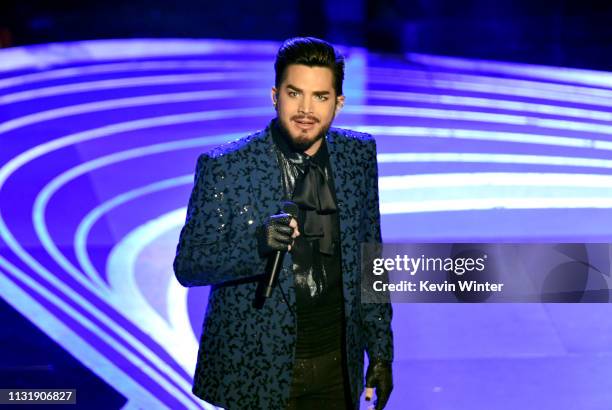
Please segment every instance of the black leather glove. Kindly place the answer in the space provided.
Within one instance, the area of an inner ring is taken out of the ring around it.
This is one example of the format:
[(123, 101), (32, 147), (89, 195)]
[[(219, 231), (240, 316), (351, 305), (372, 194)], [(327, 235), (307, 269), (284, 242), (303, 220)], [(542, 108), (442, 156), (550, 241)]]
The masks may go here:
[(275, 215), (269, 216), (257, 230), (258, 249), (261, 256), (264, 257), (275, 251), (287, 251), (293, 240), (292, 236), (293, 230), (289, 225), (291, 218), (290, 214), (283, 213)]
[(366, 374), (366, 388), (375, 388), (376, 400), (374, 403), (375, 406), (375, 410), (383, 410), (388, 401), (393, 388), (392, 371), (391, 362), (375, 358), (370, 361)]

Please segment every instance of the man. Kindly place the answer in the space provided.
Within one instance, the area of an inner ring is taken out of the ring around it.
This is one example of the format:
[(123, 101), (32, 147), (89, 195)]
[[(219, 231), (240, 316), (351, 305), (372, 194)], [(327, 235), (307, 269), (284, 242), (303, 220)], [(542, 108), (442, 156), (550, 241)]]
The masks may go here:
[[(343, 95), (344, 59), (327, 42), (313, 38), (295, 38), (286, 41), (278, 51), (275, 64), (276, 78), (271, 97), (277, 114), (265, 130), (221, 147), (199, 157), (185, 225), (181, 232), (174, 268), (178, 280), (184, 286), (212, 286), (201, 339), (193, 390), (194, 394), (208, 402), (229, 409), (330, 409), (357, 408), (363, 388), (364, 349), (370, 358), (366, 376), (366, 400), (371, 399), (376, 388), (376, 409), (384, 408), (392, 389), (391, 363), (393, 358), (390, 304), (361, 304), (360, 299), (360, 272), (361, 244), (381, 242), (375, 140), (369, 135), (329, 127), (346, 100)], [(288, 251), (276, 284), (269, 298), (260, 303), (258, 291), (268, 278), (266, 263), (279, 252)], [(282, 199), (295, 202), (292, 214), (279, 212)]]

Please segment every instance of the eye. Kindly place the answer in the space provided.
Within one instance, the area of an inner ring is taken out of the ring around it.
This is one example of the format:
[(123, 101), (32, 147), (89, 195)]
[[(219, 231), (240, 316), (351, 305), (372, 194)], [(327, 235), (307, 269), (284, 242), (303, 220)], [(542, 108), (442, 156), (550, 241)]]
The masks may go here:
[(291, 90), (289, 90), (288, 93), (289, 96), (292, 97), (296, 97), (298, 94), (298, 92)]
[(328, 96), (324, 95), (317, 95), (315, 98), (319, 101), (326, 101), (330, 98)]

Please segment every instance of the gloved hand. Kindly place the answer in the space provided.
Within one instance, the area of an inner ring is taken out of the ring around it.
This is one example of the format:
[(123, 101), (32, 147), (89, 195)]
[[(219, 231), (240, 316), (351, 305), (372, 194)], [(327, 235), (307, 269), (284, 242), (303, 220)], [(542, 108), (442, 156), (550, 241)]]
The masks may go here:
[(372, 388), (376, 388), (376, 401), (374, 402), (375, 410), (383, 410), (388, 401), (393, 388), (392, 371), (391, 362), (375, 358), (370, 361), (366, 374), (366, 400), (370, 400), (372, 395)]
[(264, 257), (275, 251), (287, 251), (291, 250), (291, 246), (293, 239), (299, 235), (297, 228), (297, 221), (291, 217), (291, 215), (284, 213), (269, 216), (257, 230), (258, 249), (261, 256)]

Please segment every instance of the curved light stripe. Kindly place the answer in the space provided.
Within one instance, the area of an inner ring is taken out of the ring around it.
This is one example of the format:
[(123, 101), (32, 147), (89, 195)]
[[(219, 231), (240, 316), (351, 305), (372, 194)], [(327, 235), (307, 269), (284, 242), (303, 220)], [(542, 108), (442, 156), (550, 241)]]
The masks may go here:
[(112, 40), (95, 40), (39, 45), (11, 48), (0, 50), (0, 71), (10, 71), (34, 67), (43, 68), (73, 63), (99, 62), (107, 60), (114, 61), (119, 59), (154, 58), (173, 56), (184, 57), (191, 55), (197, 56), (214, 54), (227, 55), (260, 55), (264, 57), (269, 56), (272, 62), (280, 43), (263, 41), (214, 40), (184, 39), (114, 39)]
[(503, 142), (511, 142), (529, 144), (540, 144), (544, 145), (594, 149), (607, 151), (612, 150), (612, 141), (584, 138), (564, 137), (548, 135), (492, 131), (487, 131), (447, 128), (414, 127), (410, 126), (363, 126), (357, 125), (352, 127), (353, 129), (378, 136), (418, 137), (481, 140)]
[[(68, 78), (73, 78), (95, 74), (102, 74), (141, 71), (187, 70), (200, 69), (244, 69), (244, 61), (220, 60), (203, 60), (194, 59), (192, 60), (182, 60), (174, 61), (170, 60), (125, 62), (100, 64), (46, 70), (41, 72), (19, 75), (7, 78), (0, 79), (0, 89), (24, 85), (39, 82)], [(270, 69), (270, 65), (269, 61), (255, 61), (249, 60), (249, 67), (261, 71)]]
[(563, 185), (563, 181), (559, 181), (559, 185), (548, 186), (544, 184), (521, 184), (520, 178), (510, 183), (497, 182), (481, 183), (469, 183), (470, 177), (466, 177), (465, 184), (457, 186), (448, 186), (437, 178), (430, 178), (432, 186), (419, 186), (402, 189), (381, 189), (380, 194), (381, 200), (384, 204), (394, 202), (406, 202), (419, 203), (425, 201), (442, 201), (469, 200), (475, 203), (481, 200), (489, 200), (494, 199), (498, 201), (503, 208), (505, 200), (542, 198), (557, 199), (566, 199), (595, 198), (599, 200), (612, 198), (612, 190), (599, 187), (586, 187), (568, 184)]
[[(149, 365), (119, 343), (103, 329), (98, 326), (62, 300), (22, 272), (15, 268), (2, 257), (0, 255), (0, 265), (5, 269), (25, 282), (27, 281), (30, 287), (34, 288), (50, 302), (56, 305), (64, 312), (71, 316), (84, 327), (101, 339), (108, 345), (140, 369), (176, 399), (182, 403), (188, 408), (193, 409), (199, 408), (194, 400), (182, 391), (171, 385), (157, 372), (150, 367)], [(188, 391), (191, 387), (187, 384)]]
[[(409, 202), (418, 204), (422, 202), (443, 201), (471, 201), (476, 204), (481, 200), (495, 200), (502, 207), (508, 207), (506, 200), (510, 202), (516, 200), (529, 200), (543, 198), (572, 201), (576, 199), (589, 198), (594, 198), (599, 201), (612, 199), (612, 190), (607, 189), (603, 193), (601, 188), (570, 186), (540, 186), (522, 185), (518, 182), (513, 185), (472, 185), (456, 187), (444, 186), (421, 187), (397, 190), (382, 190), (380, 194), (383, 204), (402, 202)], [(558, 204), (554, 207), (571, 207)]]
[(444, 162), (481, 163), (493, 163), (546, 165), (559, 166), (585, 167), (604, 168), (612, 168), (612, 160), (593, 158), (552, 156), (480, 153), (382, 153), (377, 155), (377, 159), (379, 163)]
[(472, 200), (473, 199), (455, 200), (422, 201), (416, 202), (411, 201), (397, 202), (389, 201), (381, 204), (380, 208), (381, 214), (398, 214), (459, 211), (493, 210), (498, 209), (543, 209), (594, 208), (605, 209), (612, 208), (612, 198), (560, 198), (534, 197), (532, 198), (496, 198)]
[[(179, 227), (184, 223), (187, 208), (182, 208), (159, 217), (136, 229), (115, 246), (108, 260), (108, 272), (112, 290), (107, 298), (116, 307), (129, 319), (168, 351), (189, 374), (193, 372), (193, 358), (197, 353), (197, 342), (191, 328), (187, 312), (187, 290), (173, 282), (168, 290), (167, 301), (170, 327), (146, 301), (134, 282), (134, 263), (140, 251), (156, 238), (159, 234), (172, 228)], [(180, 185), (193, 183), (193, 175), (187, 175), (158, 182), (123, 194), (105, 202), (88, 213), (76, 230), (75, 241), (75, 249), (79, 262), (89, 277), (100, 278), (87, 255), (87, 239), (90, 229), (104, 214), (120, 205), (149, 193)], [(174, 348), (178, 342), (188, 344), (178, 351)]]
[(456, 57), (439, 56), (433, 55), (414, 53), (408, 53), (404, 56), (410, 61), (428, 66), (449, 68), (453, 69), (468, 70), (479, 72), (516, 75), (538, 79), (546, 81), (563, 81), (592, 86), (611, 88), (612, 82), (612, 74), (599, 71), (573, 68), (547, 66), (519, 63), (513, 63), (488, 60), (474, 60)]
[[(193, 357), (197, 354), (197, 341), (191, 327), (187, 311), (187, 290), (172, 281), (167, 294), (169, 324), (148, 304), (135, 284), (134, 264), (140, 251), (165, 231), (183, 225), (187, 208), (182, 208), (159, 217), (139, 227), (124, 237), (124, 239), (114, 247), (108, 259), (107, 269), (112, 290), (106, 300), (110, 302), (131, 321), (172, 355), (189, 375), (194, 371)], [(89, 229), (103, 214), (120, 205), (149, 193), (184, 184), (193, 183), (193, 175), (188, 175), (163, 181), (125, 193), (102, 204), (87, 215), (79, 226), (75, 238), (75, 248), (81, 264), (85, 267), (89, 266), (91, 271), (89, 275), (99, 277), (92, 265), (87, 254), (86, 246)], [(181, 344), (181, 349), (176, 349), (177, 344)]]
[(497, 82), (491, 79), (489, 84), (481, 80), (478, 82), (471, 82), (455, 80), (447, 80), (439, 78), (416, 78), (412, 77), (400, 78), (393, 74), (387, 74), (379, 77), (370, 76), (368, 80), (370, 84), (379, 84), (394, 85), (402, 87), (409, 86), (414, 86), (432, 89), (449, 90), (470, 93), (482, 93), (525, 98), (532, 98), (537, 100), (558, 101), (570, 102), (575, 104), (586, 105), (595, 105), (608, 108), (612, 106), (612, 99), (607, 96), (601, 96), (594, 94), (585, 95), (577, 92), (562, 92), (542, 90), (534, 88), (506, 85)]
[(262, 90), (252, 89), (219, 89), (215, 90), (160, 94), (104, 100), (85, 103), (62, 107), (34, 113), (23, 116), (0, 123), (0, 134), (9, 132), (13, 130), (46, 121), (65, 118), (71, 116), (82, 114), (98, 112), (106, 110), (113, 110), (121, 108), (131, 108), (157, 104), (181, 103), (185, 102), (204, 101), (214, 99), (224, 99), (242, 97), (254, 97), (261, 96)]
[(437, 109), (431, 108), (389, 106), (364, 105), (343, 107), (343, 111), (350, 113), (360, 114), (390, 116), (406, 117), (429, 118), (443, 120), (475, 121), (475, 122), (517, 125), (532, 127), (547, 128), (607, 134), (612, 134), (612, 126), (608, 125), (592, 123), (585, 123), (573, 121), (541, 118), (518, 115), (492, 113), (471, 111)]
[[(612, 208), (612, 176), (592, 174), (534, 173), (462, 173), (426, 174), (380, 177), (379, 184), (382, 214), (399, 214), (403, 213), (506, 209)], [(544, 189), (547, 196), (542, 196)]]
[[(177, 227), (177, 221), (179, 229), (184, 220), (185, 214), (180, 218), (176, 218), (176, 212), (174, 211), (149, 221), (133, 230), (114, 246), (108, 258), (107, 265), (107, 270), (112, 289), (112, 294), (120, 311), (132, 321), (168, 352), (188, 374), (193, 374), (195, 367), (194, 359), (197, 355), (198, 344), (188, 320), (187, 300), (187, 289), (181, 287), (176, 280), (170, 280), (170, 284), (166, 298), (171, 294), (176, 296), (179, 292), (169, 288), (179, 288), (181, 295), (181, 300), (174, 301), (172, 308), (180, 308), (180, 311), (172, 314), (173, 319), (180, 314), (184, 319), (177, 323), (183, 326), (174, 329), (147, 301), (141, 292), (136, 282), (135, 264), (140, 253), (145, 248), (163, 233)], [(174, 277), (169, 270), (169, 276)], [(171, 270), (171, 264), (167, 267)]]
[[(182, 185), (186, 185), (193, 182), (193, 175), (187, 175), (181, 177), (173, 178), (160, 181), (126, 192), (100, 204), (91, 210), (81, 221), (76, 230), (74, 239), (75, 253), (84, 273), (98, 285), (98, 288), (104, 289), (107, 287), (105, 282), (93, 265), (88, 255), (86, 245), (88, 236), (91, 229), (99, 219), (103, 217), (106, 213), (123, 204), (151, 193)], [(43, 213), (41, 220), (43, 225), (40, 229), (44, 230), (45, 240), (50, 240), (44, 219), (44, 210), (47, 204), (41, 204), (41, 209), (36, 210)], [(63, 263), (69, 262), (62, 255)], [(62, 185), (64, 185), (69, 181), (64, 180)], [(107, 298), (115, 295), (108, 294)], [(83, 172), (86, 173), (91, 172), (88, 170)], [(53, 253), (60, 251), (56, 249)], [(106, 162), (103, 166), (109, 165)], [(54, 194), (52, 192), (48, 198)]]
[(262, 80), (262, 74), (251, 71), (243, 72), (223, 72), (192, 74), (176, 74), (134, 77), (104, 80), (100, 80), (52, 86), (23, 91), (15, 92), (10, 94), (0, 95), (0, 105), (5, 105), (47, 97), (53, 97), (70, 94), (131, 87), (155, 86), (181, 84), (234, 81), (247, 80)]
[[(109, 296), (106, 292), (106, 285), (94, 269), (87, 269), (90, 264), (84, 264), (85, 272), (98, 286), (95, 286), (86, 280), (83, 275), (59, 250), (54, 243), (48, 231), (45, 220), (46, 207), (50, 200), (57, 191), (71, 181), (97, 169), (128, 160), (175, 150), (186, 149), (201, 146), (222, 143), (236, 138), (235, 134), (229, 135), (205, 137), (156, 144), (144, 147), (140, 147), (114, 153), (85, 162), (62, 173), (54, 178), (40, 190), (34, 202), (32, 216), (35, 230), (43, 246), (56, 262), (67, 272), (84, 286), (101, 297), (105, 298)], [(127, 197), (120, 196), (115, 201), (127, 200), (129, 193)], [(78, 227), (83, 230), (87, 225)]]
[(422, 93), (416, 92), (396, 91), (368, 90), (366, 93), (368, 98), (375, 99), (380, 99), (392, 101), (415, 102), (484, 108), (522, 112), (547, 115), (553, 115), (600, 121), (612, 121), (612, 112), (587, 109), (574, 108), (565, 106), (509, 100), (475, 97)]
[(536, 81), (483, 74), (467, 74), (445, 71), (429, 70), (425, 71), (412, 67), (394, 68), (372, 67), (369, 71), (373, 79), (378, 80), (393, 79), (402, 83), (410, 84), (410, 80), (414, 78), (421, 80), (427, 80), (434, 83), (443, 82), (478, 85), (498, 85), (503, 89), (512, 88), (536, 91), (540, 94), (544, 94), (569, 96), (574, 95), (578, 97), (592, 97), (601, 99), (610, 102), (612, 98), (609, 90), (596, 87), (572, 84), (564, 84), (548, 82)]
[[(35, 324), (57, 343), (67, 350), (86, 366), (130, 400), (145, 408), (157, 408), (164, 405), (160, 401), (141, 385), (88, 343), (84, 339), (51, 313), (11, 279), (4, 272), (0, 271), (0, 292), (5, 300), (11, 300), (13, 307)], [(65, 312), (79, 317), (79, 313), (75, 311), (29, 276), (12, 265), (0, 256), (0, 264), (8, 272), (24, 284), (28, 288)]]
[[(161, 126), (181, 124), (193, 122), (251, 116), (255, 117), (269, 114), (270, 108), (249, 108), (233, 109), (187, 113), (147, 118), (111, 124), (96, 128), (72, 134), (46, 142), (37, 146), (33, 147), (13, 158), (0, 169), (0, 189), (11, 175), (22, 166), (43, 155), (74, 144), (120, 133)], [(0, 222), (0, 233), (4, 232)]]
[(424, 174), (380, 177), (379, 190), (390, 191), (418, 188), (429, 188), (433, 189), (452, 188), (454, 192), (462, 187), (475, 186), (494, 186), (517, 187), (535, 186), (540, 187), (573, 187), (612, 188), (612, 175), (589, 174), (553, 173), (537, 173), (527, 172), (523, 173), (503, 172), (476, 172), (469, 173)]

